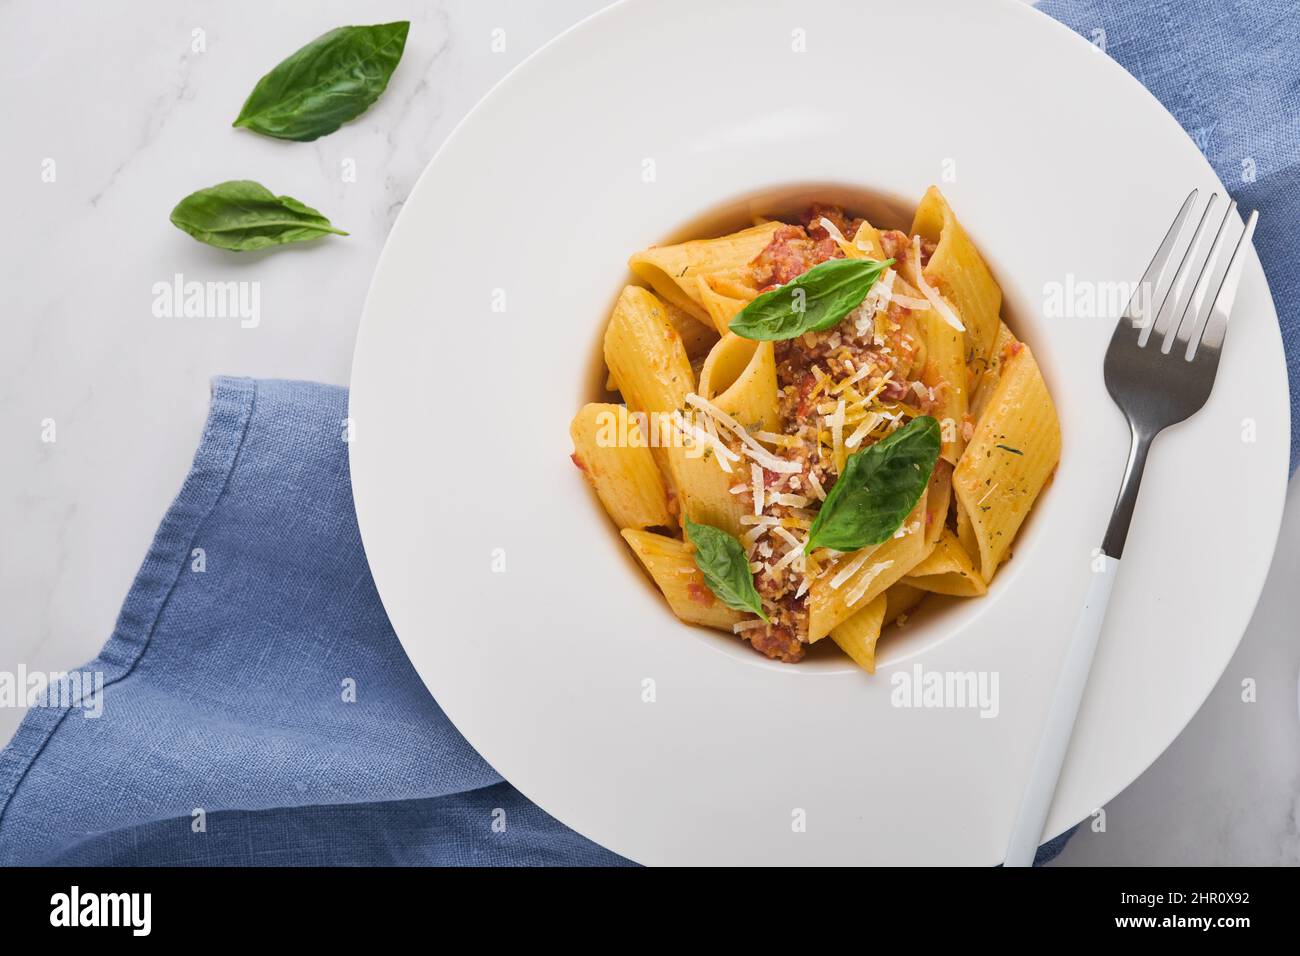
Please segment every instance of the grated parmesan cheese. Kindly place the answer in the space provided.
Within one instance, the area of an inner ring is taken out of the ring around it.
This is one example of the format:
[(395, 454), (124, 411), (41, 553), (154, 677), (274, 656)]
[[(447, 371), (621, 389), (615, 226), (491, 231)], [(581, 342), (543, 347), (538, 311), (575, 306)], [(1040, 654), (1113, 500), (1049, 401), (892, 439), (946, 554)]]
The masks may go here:
[(777, 504), (793, 508), (803, 508), (808, 504), (809, 500), (806, 496), (782, 493), (778, 493), (772, 497), (773, 502)]
[(859, 602), (877, 576), (892, 565), (893, 560), (875, 563), (846, 596), (846, 604), (851, 607)]
[(932, 307), (929, 299), (919, 299), (899, 293), (893, 295), (892, 300), (905, 308), (918, 311), (927, 310)]
[(707, 446), (712, 447), (715, 452), (715, 457), (723, 471), (730, 474), (732, 470), (728, 461), (739, 461), (740, 457), (729, 448), (717, 437), (687, 422), (679, 411), (674, 411), (672, 421), (684, 436)]
[(880, 414), (875, 413), (870, 413), (862, 421), (854, 431), (845, 441), (846, 448), (856, 448), (863, 439), (878, 425), (881, 420)]
[(913, 249), (915, 257), (915, 269), (917, 281), (921, 291), (932, 306), (948, 324), (958, 331), (965, 331), (965, 327), (953, 309), (943, 298), (938, 291), (929, 285), (924, 278), (921, 261), (920, 235), (913, 237)]
[(868, 376), (873, 371), (873, 367), (870, 363), (862, 365), (864, 366), (856, 370), (854, 374), (835, 385), (832, 391), (835, 394), (839, 394), (850, 388)]
[(819, 217), (818, 222), (822, 227), (836, 242), (842, 246), (848, 245), (848, 241), (835, 224), (826, 217)]
[(834, 414), (826, 422), (831, 427), (833, 460), (837, 474), (843, 471), (845, 453), (843, 445), (843, 429), (845, 422), (845, 399), (839, 398)]
[(830, 586), (833, 590), (837, 590), (858, 571), (870, 556), (870, 552), (864, 550), (830, 580)]
[(826, 494), (819, 480), (814, 472), (810, 471), (807, 476), (814, 492), (819, 500), (826, 501)]
[(783, 527), (778, 525), (772, 528), (773, 533), (780, 537), (793, 548), (800, 551), (804, 545), (801, 541)]
[(734, 434), (742, 442), (745, 454), (768, 470), (785, 474), (802, 472), (801, 466), (795, 462), (778, 458), (766, 449), (757, 441), (734, 419), (707, 400), (694, 393), (690, 393), (685, 397), (688, 403), (715, 419)]

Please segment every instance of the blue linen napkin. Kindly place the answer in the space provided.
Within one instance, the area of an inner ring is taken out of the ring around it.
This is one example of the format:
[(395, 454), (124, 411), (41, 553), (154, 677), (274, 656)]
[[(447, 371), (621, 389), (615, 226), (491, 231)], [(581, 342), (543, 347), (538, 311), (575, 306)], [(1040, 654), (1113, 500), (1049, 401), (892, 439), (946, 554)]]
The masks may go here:
[(0, 865), (255, 864), (615, 864), (627, 862), (562, 826), (513, 789), (469, 746), (427, 692), (391, 628), (367, 567), (353, 508), (344, 429), (348, 394), (341, 388), (308, 383), (222, 378), (214, 382), (210, 415), (190, 473), (155, 537), (107, 645), (79, 674), (102, 675), (51, 697), (66, 706), (33, 708), (0, 758)]
[(466, 743), (424, 688), (389, 625), (368, 569), (354, 514), (343, 429), (348, 395), (342, 388), (312, 384), (221, 378), (214, 383), (210, 415), (191, 471), (157, 533), (106, 647), (81, 673), (102, 674), (102, 691), (93, 679), (81, 703), (73, 692), (54, 699), (72, 706), (33, 708), (0, 758), (0, 864), (612, 864), (621, 859), (557, 823), (514, 790)]
[[(0, 758), (0, 864), (614, 864), (625, 862), (560, 825), (511, 788), (470, 748), (426, 692), (391, 630), (366, 566), (352, 507), (343, 424), (347, 394), (337, 387), (221, 378), (214, 385), (211, 413), (191, 473), (164, 520), (125, 603), (114, 633), (100, 655), (60, 688), (64, 705), (33, 708)], [(1291, 267), (1299, 219), (1300, 83), (1300, 22), (1281, 1), (1237, 4), (1232, 14), (1208, 0), (1175, 4), (1050, 0), (1042, 8), (1093, 40), (1104, 29), (1106, 49), (1161, 98), (1200, 143), (1239, 202), (1262, 213), (1256, 240), (1282, 321), (1292, 382), (1300, 371), (1300, 280)], [(1058, 854), (1068, 834), (1040, 849), (1038, 863)], [(1252, 159), (1255, 178), (1243, 180), (1243, 159)], [(1297, 419), (1293, 387), (1293, 469)]]
[(1196, 142), (1242, 210), (1261, 211), (1254, 242), (1269, 283), (1280, 322), (1290, 385), (1292, 434), (1290, 468), (1294, 474), (1300, 454), (1300, 238), (1300, 5), (1292, 0), (1046, 0), (1037, 7), (1102, 48), (1153, 93)]

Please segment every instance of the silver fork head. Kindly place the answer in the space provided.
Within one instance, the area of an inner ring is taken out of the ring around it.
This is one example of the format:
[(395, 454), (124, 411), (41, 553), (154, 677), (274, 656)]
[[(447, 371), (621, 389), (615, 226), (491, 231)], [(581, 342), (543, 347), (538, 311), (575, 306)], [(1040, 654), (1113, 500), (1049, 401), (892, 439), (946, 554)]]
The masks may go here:
[[(1205, 404), (1213, 385), (1232, 307), (1258, 215), (1253, 211), (1241, 231), (1236, 230), (1233, 201), (1221, 216), (1214, 214), (1219, 195), (1211, 195), (1185, 247), (1182, 241), (1199, 192), (1194, 189), (1184, 202), (1114, 331), (1105, 359), (1104, 373), (1107, 389), (1137, 434), (1150, 438), (1164, 428), (1191, 416)], [(1229, 235), (1236, 234), (1230, 258), (1223, 262)], [(1215, 230), (1207, 252), (1205, 248), (1210, 226)]]

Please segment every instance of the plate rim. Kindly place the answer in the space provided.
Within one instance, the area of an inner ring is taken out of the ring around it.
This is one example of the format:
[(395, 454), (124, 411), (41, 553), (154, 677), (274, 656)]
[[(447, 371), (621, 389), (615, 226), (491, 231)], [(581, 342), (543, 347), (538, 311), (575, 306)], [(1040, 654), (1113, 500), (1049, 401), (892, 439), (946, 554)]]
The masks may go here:
[[(436, 176), (438, 164), (462, 133), (496, 98), (507, 94), (510, 87), (529, 66), (575, 33), (589, 28), (593, 22), (603, 19), (626, 7), (646, 4), (644, 0), (619, 0), (589, 14), (559, 33), (525, 57), (492, 86), (456, 124), (432, 156), (411, 189), (376, 262), (359, 323), (350, 372), (349, 416), (352, 414), (359, 381), (365, 381), (363, 364), (369, 338), (375, 335), (378, 322), (369, 318), (376, 289), (393, 245), (393, 237), (400, 234), (400, 228), (426, 181)], [(1216, 679), (1209, 687), (1198, 705), (1189, 713), (1177, 732), (1157, 751), (1134, 776), (1113, 789), (1099, 805), (1103, 805), (1125, 789), (1166, 751), (1200, 709), (1227, 669), (1239, 646), (1260, 599), (1266, 580), (1266, 573), (1254, 584), (1245, 622), (1235, 636)], [(1155, 105), (1158, 115), (1177, 129), (1177, 135), (1192, 149), (1196, 150), (1201, 161), (1224, 192), (1228, 192), (1214, 170), (1176, 119), (1148, 89), (1104, 51), (1097, 51), (1109, 65), (1106, 69), (1117, 71), (1127, 88), (1141, 90), (1149, 106)], [(1095, 46), (1070, 28), (1020, 0), (996, 0), (990, 6), (999, 8), (1000, 14), (1023, 17), (1038, 24), (1051, 23), (1055, 29), (1072, 38), (1071, 42), (1096, 50)], [(1267, 540), (1270, 566), (1281, 529), (1287, 484), (1285, 464), (1277, 481), (1271, 508), (1271, 532), (1258, 536)], [(1252, 248), (1248, 266), (1257, 269), (1267, 295), (1267, 309), (1271, 332), (1280, 352), (1282, 338), (1267, 278), (1260, 265), (1257, 252)], [(354, 478), (351, 488), (363, 545), (368, 537), (366, 528), (370, 523), (370, 509), (361, 500), (365, 493)], [(355, 476), (357, 455), (366, 455), (366, 444), (349, 443), (349, 466)], [(580, 833), (584, 831), (550, 807), (542, 806), (545, 810)], [(447, 715), (476, 750), (480, 748), (449, 712)], [(1290, 420), (1290, 403), (1283, 403), (1279, 408), (1288, 427)], [(375, 585), (383, 602), (385, 587), (376, 576)], [(1051, 835), (1056, 836), (1073, 826), (1066, 823)], [(1285, 384), (1285, 366), (1280, 358), (1279, 363)], [(425, 674), (420, 676), (432, 694)], [(368, 538), (375, 540), (376, 532), (371, 531)], [(1289, 427), (1284, 431), (1289, 437)]]

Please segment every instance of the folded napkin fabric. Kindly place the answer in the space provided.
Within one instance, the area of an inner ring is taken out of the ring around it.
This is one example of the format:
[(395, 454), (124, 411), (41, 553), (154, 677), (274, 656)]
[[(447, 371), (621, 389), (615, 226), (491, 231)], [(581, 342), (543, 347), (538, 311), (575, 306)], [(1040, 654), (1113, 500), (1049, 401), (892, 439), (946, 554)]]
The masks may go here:
[(366, 563), (353, 510), (344, 429), (348, 393), (335, 386), (222, 378), (214, 384), (209, 418), (189, 476), (159, 529), (106, 647), (83, 671), (103, 675), (103, 693), (93, 707), (33, 707), (0, 759), (0, 864), (175, 864), (611, 864), (620, 859), (562, 826), (517, 793), (463, 740), (416, 675), (388, 623)]
[(210, 414), (191, 472), (164, 519), (130, 592), (112, 636), (99, 656), (78, 673), (102, 675), (103, 689), (91, 706), (34, 707), (0, 757), (0, 865), (220, 865), (407, 864), (616, 865), (628, 862), (561, 825), (513, 789), (470, 747), (427, 692), (388, 622), (367, 566), (354, 513), (344, 432), (348, 394), (341, 388), (306, 383), (222, 378), (214, 382)]

